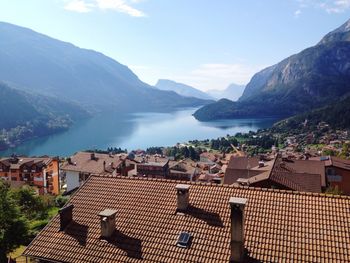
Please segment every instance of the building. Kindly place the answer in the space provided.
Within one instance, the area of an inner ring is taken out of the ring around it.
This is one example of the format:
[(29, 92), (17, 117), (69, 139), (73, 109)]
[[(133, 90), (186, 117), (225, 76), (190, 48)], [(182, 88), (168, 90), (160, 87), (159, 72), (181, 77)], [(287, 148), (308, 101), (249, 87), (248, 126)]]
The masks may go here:
[(272, 188), (309, 192), (317, 192), (319, 193), (326, 188), (326, 183), (324, 167), (323, 163), (317, 161), (307, 160), (295, 160), (284, 158), (280, 155), (278, 155), (272, 159), (263, 160), (258, 157), (254, 157), (250, 158), (246, 157), (233, 157), (230, 162), (225, 174), (224, 183), (232, 184), (235, 183), (257, 187)]
[(47, 262), (211, 262), (350, 262), (350, 226), (350, 197), (292, 191), (199, 183), (189, 183), (182, 185), (175, 181), (160, 179), (147, 179), (122, 177), (112, 178), (105, 176), (91, 176), (60, 212), (38, 235), (23, 252), (24, 256)]
[(59, 166), (59, 158), (43, 157), (29, 157), (13, 156), (11, 157), (5, 157), (0, 159), (0, 178), (9, 181), (11, 185), (16, 186), (27, 184), (36, 188), (39, 194), (45, 194), (47, 193), (57, 195), (60, 193)]
[(128, 171), (133, 167), (127, 167), (125, 162), (126, 158), (126, 154), (108, 154), (85, 152), (78, 152), (66, 160), (66, 162), (62, 165), (61, 169), (64, 175), (65, 180), (66, 184), (66, 190), (69, 191), (81, 186), (87, 179), (92, 174), (107, 174), (111, 176), (123, 175), (126, 176)]
[(167, 178), (176, 180), (195, 181), (199, 173), (199, 169), (197, 166), (196, 162), (195, 162), (190, 159), (185, 159), (178, 162), (176, 162), (169, 167), (169, 173), (167, 177)]
[(210, 165), (214, 165), (221, 157), (221, 155), (212, 153), (210, 152), (204, 152), (200, 154), (200, 162), (206, 163)]
[(169, 170), (169, 161), (159, 161), (155, 162), (147, 162), (137, 163), (137, 175), (140, 177), (159, 178), (163, 178), (167, 177)]
[[(232, 156), (226, 169), (224, 180), (224, 184), (232, 184), (236, 183), (238, 179), (242, 178), (246, 179), (259, 174), (264, 173), (269, 173), (273, 166), (274, 160), (274, 156), (269, 159), (265, 159), (265, 161), (261, 160), (260, 156), (248, 157), (244, 156), (238, 157), (240, 156)], [(260, 161), (260, 166), (259, 164)]]
[(333, 188), (338, 188), (343, 194), (350, 195), (350, 160), (347, 160), (332, 156), (324, 156), (320, 157), (316, 157), (311, 159), (324, 162), (325, 168), (325, 172), (327, 180), (328, 186), (329, 186)]

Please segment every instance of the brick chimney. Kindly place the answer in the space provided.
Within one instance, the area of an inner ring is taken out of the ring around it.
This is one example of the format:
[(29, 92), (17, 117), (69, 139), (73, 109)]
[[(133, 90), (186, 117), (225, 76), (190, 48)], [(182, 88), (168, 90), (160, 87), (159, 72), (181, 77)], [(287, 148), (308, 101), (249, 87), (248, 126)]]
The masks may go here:
[(177, 211), (186, 211), (189, 205), (189, 191), (190, 185), (181, 184), (177, 184), (176, 186), (177, 194)]
[(115, 216), (117, 212), (116, 210), (109, 209), (105, 209), (98, 214), (100, 217), (101, 233), (101, 237), (103, 238), (107, 238), (111, 237), (115, 230)]
[(230, 247), (231, 251), (230, 262), (243, 262), (245, 254), (244, 243), (244, 212), (245, 206), (247, 202), (247, 199), (243, 198), (231, 197), (229, 201), (231, 210), (231, 238)]
[(72, 220), (72, 214), (74, 206), (75, 205), (71, 204), (67, 206), (62, 208), (59, 210), (60, 220), (60, 231), (63, 231), (69, 224)]

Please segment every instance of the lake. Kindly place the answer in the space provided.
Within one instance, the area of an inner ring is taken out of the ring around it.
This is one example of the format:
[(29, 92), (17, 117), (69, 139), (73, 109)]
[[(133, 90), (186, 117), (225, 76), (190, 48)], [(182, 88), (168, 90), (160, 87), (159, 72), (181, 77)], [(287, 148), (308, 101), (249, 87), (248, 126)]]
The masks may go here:
[(233, 135), (239, 132), (243, 132), (256, 131), (257, 129), (270, 127), (277, 119), (248, 119), (226, 120), (207, 122), (199, 122), (191, 115), (195, 112), (196, 108), (191, 108), (168, 113), (142, 113), (123, 115), (113, 112), (100, 114), (89, 119), (76, 122), (69, 130), (42, 138), (30, 140), (15, 148), (1, 152), (0, 155), (4, 156), (8, 156), (13, 153), (34, 156), (46, 155), (57, 156), (69, 156), (80, 150), (93, 149), (100, 149), (104, 150), (110, 147), (119, 147), (130, 150), (137, 149), (145, 149), (151, 146), (172, 146), (179, 142), (185, 142), (196, 139), (200, 140), (220, 137), (228, 134)]

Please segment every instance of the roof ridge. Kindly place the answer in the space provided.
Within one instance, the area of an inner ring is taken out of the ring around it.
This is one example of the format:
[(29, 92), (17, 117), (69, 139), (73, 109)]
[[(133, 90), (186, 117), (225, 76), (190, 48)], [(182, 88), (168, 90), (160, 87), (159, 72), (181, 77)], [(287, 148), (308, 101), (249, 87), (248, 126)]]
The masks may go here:
[[(293, 188), (298, 189), (306, 190), (305, 189), (302, 185), (301, 185), (286, 177), (282, 174), (289, 172), (290, 171), (284, 172), (278, 171), (280, 172), (272, 172), (270, 179), (277, 181), (279, 183), (283, 184), (288, 187), (291, 185), (293, 185)], [(290, 185), (288, 185), (289, 183)]]
[(71, 198), (72, 199), (77, 192), (93, 177), (98, 177), (118, 179), (129, 180), (139, 180), (159, 182), (178, 183), (194, 185), (209, 186), (215, 187), (234, 188), (251, 190), (260, 191), (266, 191), (280, 193), (284, 193), (298, 195), (302, 195), (320, 197), (335, 198), (346, 199), (350, 200), (350, 196), (342, 195), (337, 195), (322, 193), (307, 192), (303, 191), (298, 191), (278, 189), (265, 188), (259, 187), (245, 186), (237, 185), (221, 184), (205, 182), (198, 182), (178, 180), (161, 178), (134, 177), (130, 177), (122, 176), (118, 175), (114, 177), (107, 176), (102, 174), (92, 174), (74, 194)]

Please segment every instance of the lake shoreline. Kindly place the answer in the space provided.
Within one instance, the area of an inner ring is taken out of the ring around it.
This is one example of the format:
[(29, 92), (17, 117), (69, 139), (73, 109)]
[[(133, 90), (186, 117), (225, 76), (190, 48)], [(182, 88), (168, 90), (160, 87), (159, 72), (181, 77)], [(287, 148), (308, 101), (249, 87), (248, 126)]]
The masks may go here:
[(271, 127), (275, 120), (270, 118), (230, 120), (221, 120), (203, 123), (196, 120), (192, 115), (197, 108), (188, 108), (170, 112), (142, 112), (127, 114), (123, 114), (116, 112), (100, 114), (87, 119), (75, 122), (70, 128), (64, 131), (39, 138), (32, 139), (18, 146), (4, 151), (0, 151), (0, 156), (8, 156), (14, 153), (19, 155), (36, 156), (46, 155), (57, 156), (69, 156), (78, 151), (92, 149), (106, 149), (109, 147), (117, 147), (130, 150), (141, 148), (145, 149), (154, 146), (171, 146), (192, 140), (198, 140), (215, 138), (239, 132), (244, 132), (255, 131), (261, 128), (266, 128)]

